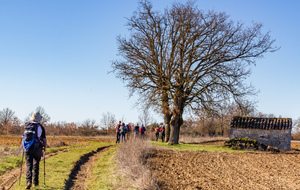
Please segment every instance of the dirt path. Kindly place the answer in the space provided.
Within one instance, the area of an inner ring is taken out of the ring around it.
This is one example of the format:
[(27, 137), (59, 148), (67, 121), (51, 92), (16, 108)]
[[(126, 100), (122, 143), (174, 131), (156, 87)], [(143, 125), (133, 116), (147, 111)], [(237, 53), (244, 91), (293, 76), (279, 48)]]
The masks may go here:
[(148, 160), (151, 166), (151, 170), (157, 177), (158, 182), (161, 189), (246, 189), (300, 189), (300, 151), (296, 150), (289, 152), (276, 154), (264, 153), (237, 153), (233, 154), (227, 153), (203, 152), (176, 152), (165, 150), (158, 151)]
[[(3, 190), (7, 190), (11, 188), (15, 183), (19, 183), (19, 179), (21, 170), (21, 168), (16, 168), (6, 173), (1, 176), (0, 177), (0, 189)], [(64, 152), (67, 152), (72, 149), (63, 149), (65, 150), (58, 151), (54, 153), (47, 154), (47, 151), (46, 154), (45, 159), (47, 159), (58, 154), (60, 154)], [(26, 165), (24, 161), (22, 169), (22, 175), (26, 173)], [(24, 159), (25, 161), (25, 158)]]
[(67, 190), (71, 189), (72, 190), (82, 190), (87, 189), (86, 181), (90, 181), (88, 180), (92, 178), (92, 171), (95, 163), (103, 153), (107, 151), (110, 147), (111, 146), (107, 146), (105, 147), (101, 147), (96, 150), (82, 156), (79, 161), (77, 161), (69, 176), (69, 178), (66, 183), (65, 189)]

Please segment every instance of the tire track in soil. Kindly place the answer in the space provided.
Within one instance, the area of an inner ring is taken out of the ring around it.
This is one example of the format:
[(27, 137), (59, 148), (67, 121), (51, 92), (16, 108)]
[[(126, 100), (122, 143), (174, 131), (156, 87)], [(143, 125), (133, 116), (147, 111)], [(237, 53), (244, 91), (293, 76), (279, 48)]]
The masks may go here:
[[(6, 173), (1, 176), (0, 177), (0, 189), (3, 190), (8, 190), (18, 181), (20, 176), (21, 168), (15, 168)], [(48, 154), (46, 152), (45, 158), (46, 160), (51, 157), (56, 155), (61, 154), (61, 153), (70, 151), (70, 150), (74, 148), (68, 148), (70, 149), (66, 149), (52, 153)], [(21, 175), (24, 175), (26, 172), (26, 163), (25, 161), (22, 165), (22, 171)], [(25, 159), (25, 154), (24, 156), (24, 161)], [(42, 161), (43, 157), (41, 160)]]
[(102, 154), (111, 148), (111, 146), (104, 146), (106, 147), (101, 147), (96, 150), (83, 155), (80, 158), (75, 164), (69, 175), (68, 181), (67, 179), (66, 181), (65, 190), (82, 190), (87, 189), (86, 185), (86, 181), (92, 177), (92, 170), (95, 163), (99, 158)]

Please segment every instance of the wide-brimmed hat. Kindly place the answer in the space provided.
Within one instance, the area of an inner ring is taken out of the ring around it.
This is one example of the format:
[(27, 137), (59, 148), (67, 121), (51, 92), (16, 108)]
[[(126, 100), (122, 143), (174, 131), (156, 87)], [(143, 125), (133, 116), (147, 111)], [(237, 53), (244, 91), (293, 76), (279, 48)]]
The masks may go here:
[(31, 115), (33, 116), (29, 119), (32, 121), (38, 122), (42, 120), (42, 117), (39, 112), (35, 112)]

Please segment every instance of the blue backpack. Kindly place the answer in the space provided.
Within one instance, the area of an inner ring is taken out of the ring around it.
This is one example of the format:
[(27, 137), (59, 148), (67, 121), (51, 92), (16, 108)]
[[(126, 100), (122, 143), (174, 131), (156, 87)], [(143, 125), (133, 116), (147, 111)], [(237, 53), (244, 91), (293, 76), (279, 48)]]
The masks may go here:
[(25, 122), (24, 133), (22, 137), (22, 144), (25, 151), (27, 152), (32, 145), (34, 145), (34, 149), (39, 147), (38, 146), (40, 145), (40, 141), (37, 135), (38, 124), (36, 123), (28, 123), (30, 122), (26, 123)]

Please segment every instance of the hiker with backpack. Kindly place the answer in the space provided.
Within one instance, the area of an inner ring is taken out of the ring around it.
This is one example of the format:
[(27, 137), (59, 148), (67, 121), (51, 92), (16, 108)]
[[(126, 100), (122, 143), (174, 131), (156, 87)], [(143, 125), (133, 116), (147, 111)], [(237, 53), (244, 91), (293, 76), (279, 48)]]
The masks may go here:
[(122, 124), (121, 125), (121, 121), (119, 121), (119, 123), (115, 126), (116, 134), (116, 143), (119, 143), (120, 141), (120, 128)]
[(125, 136), (126, 132), (125, 123), (123, 123), (120, 127), (121, 143), (122, 141), (123, 143), (123, 138), (125, 143)]
[(22, 144), (25, 151), (26, 167), (26, 188), (24, 189), (30, 189), (32, 185), (32, 180), (33, 182), (33, 186), (38, 186), (39, 184), (39, 164), (42, 156), (46, 149), (47, 140), (44, 127), (39, 123), (42, 119), (42, 117), (39, 112), (35, 112), (30, 119), (32, 121), (25, 123), (24, 133), (22, 139)]
[(131, 133), (131, 125), (129, 122), (126, 126), (125, 124), (125, 127), (127, 135), (127, 140), (129, 140), (129, 137)]
[(142, 125), (144, 124), (142, 124), (139, 129), (139, 133), (142, 139), (143, 137), (144, 139), (144, 134), (146, 130), (146, 128)]
[(158, 141), (160, 129), (158, 125), (157, 126), (155, 129), (156, 142), (157, 141)]
[(134, 138), (137, 138), (139, 133), (139, 129), (140, 127), (138, 123), (137, 124), (134, 128)]
[(160, 129), (162, 142), (164, 142), (165, 136), (165, 126), (163, 125)]

